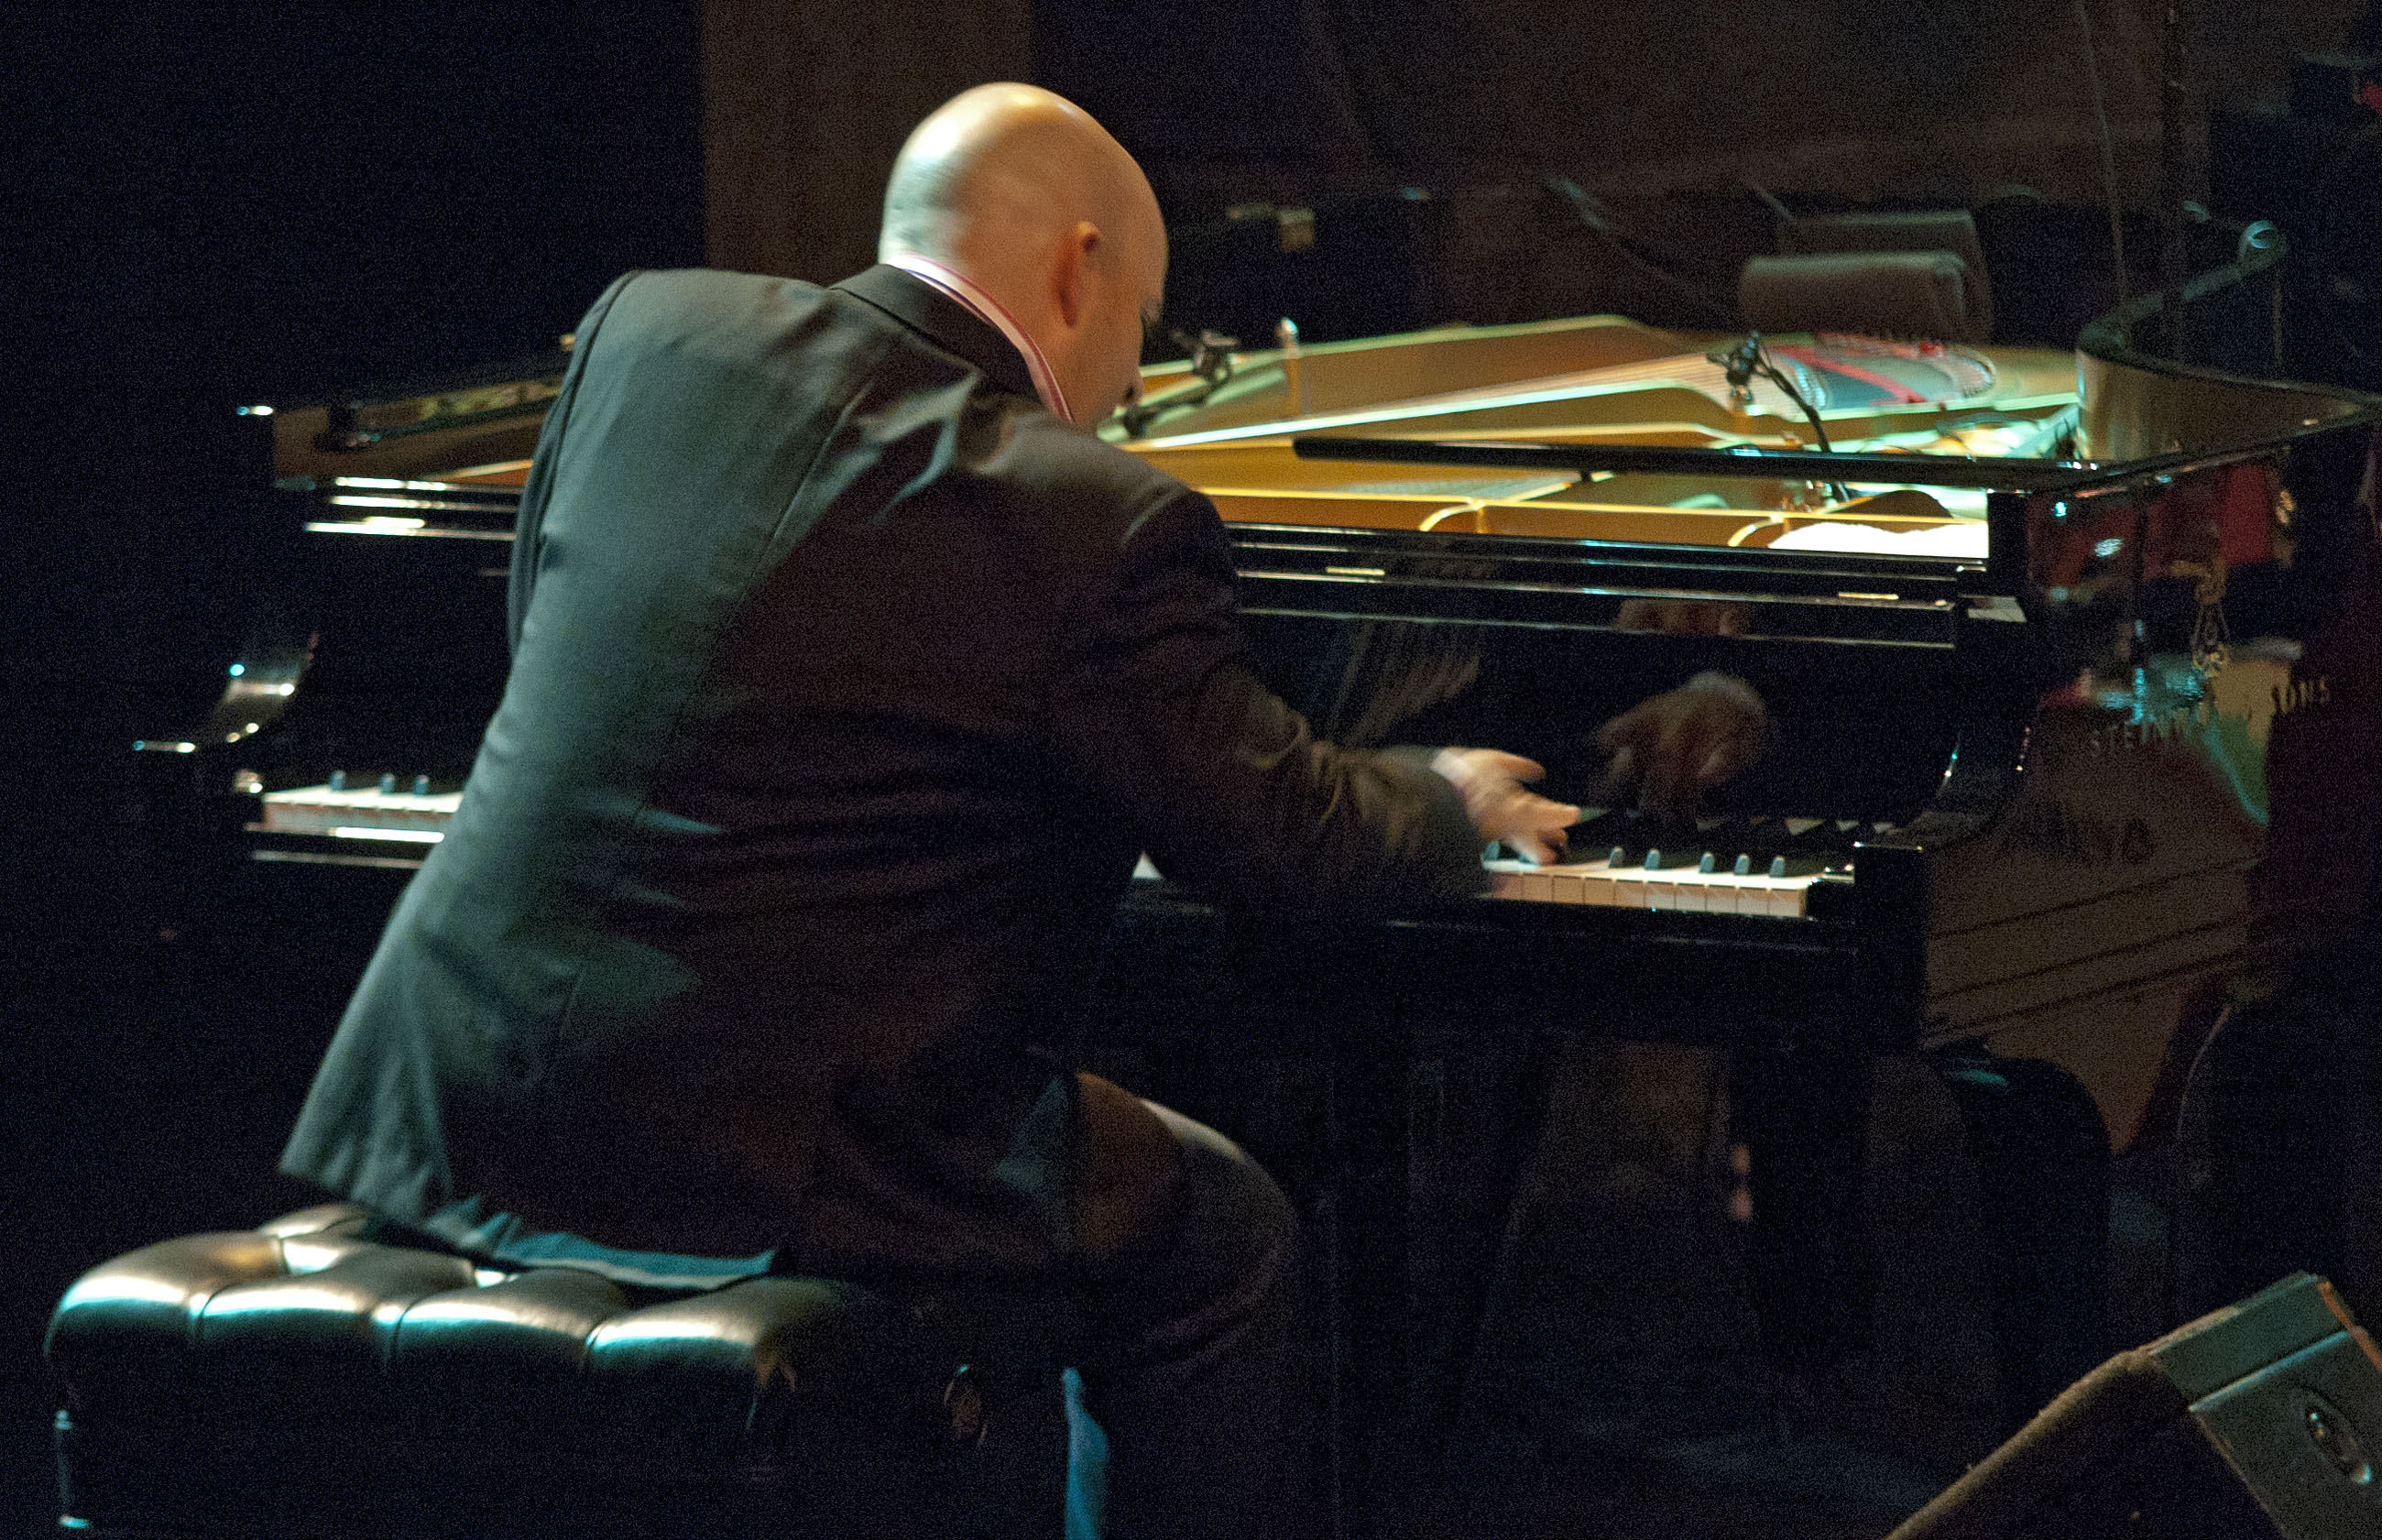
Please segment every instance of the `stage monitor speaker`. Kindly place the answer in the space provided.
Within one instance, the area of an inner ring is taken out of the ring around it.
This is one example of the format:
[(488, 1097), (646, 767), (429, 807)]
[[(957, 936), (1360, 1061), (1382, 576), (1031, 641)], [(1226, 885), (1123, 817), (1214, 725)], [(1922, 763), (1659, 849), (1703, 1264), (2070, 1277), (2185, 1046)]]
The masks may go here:
[(2382, 1497), (2374, 1462), (2382, 1457), (2382, 1358), (2327, 1281), (2300, 1273), (2139, 1349), (2119, 1353), (2062, 1393), (2021, 1431), (1894, 1532), (1891, 1540), (2369, 1540), (2382, 1535)]

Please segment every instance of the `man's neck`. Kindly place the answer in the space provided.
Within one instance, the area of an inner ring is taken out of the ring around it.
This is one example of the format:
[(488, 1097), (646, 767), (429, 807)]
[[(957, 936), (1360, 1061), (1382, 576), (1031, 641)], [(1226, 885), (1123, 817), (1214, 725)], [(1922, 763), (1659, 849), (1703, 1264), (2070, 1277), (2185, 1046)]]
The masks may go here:
[(885, 257), (885, 263), (908, 273), (937, 289), (1000, 331), (1023, 357), (1037, 393), (1046, 408), (1064, 421), (1074, 421), (1063, 391), (1043, 351), (1011, 311), (985, 289), (952, 263), (905, 252)]

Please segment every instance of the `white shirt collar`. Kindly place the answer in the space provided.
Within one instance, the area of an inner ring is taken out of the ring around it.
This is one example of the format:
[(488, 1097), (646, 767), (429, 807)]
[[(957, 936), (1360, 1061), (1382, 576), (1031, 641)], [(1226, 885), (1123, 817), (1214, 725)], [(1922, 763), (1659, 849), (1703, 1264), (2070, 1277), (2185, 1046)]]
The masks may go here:
[(934, 287), (996, 328), (1022, 355), (1038, 395), (1047, 409), (1065, 422), (1074, 420), (1063, 392), (1040, 348), (1001, 302), (958, 270), (938, 260), (913, 253), (903, 253), (884, 258), (885, 264), (909, 273)]

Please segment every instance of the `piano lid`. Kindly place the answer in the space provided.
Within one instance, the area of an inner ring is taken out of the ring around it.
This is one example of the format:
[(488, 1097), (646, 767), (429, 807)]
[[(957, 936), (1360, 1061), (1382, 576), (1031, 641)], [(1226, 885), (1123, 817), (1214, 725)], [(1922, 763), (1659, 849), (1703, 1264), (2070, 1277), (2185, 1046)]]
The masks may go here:
[[(2084, 406), (2079, 425), (2079, 450), (2104, 462), (2197, 455), (2248, 441), (2281, 438), (2372, 418), (2382, 398), (2339, 387), (2299, 384), (2265, 376), (2281, 369), (2286, 348), (2284, 278), (2290, 249), (2271, 226), (2246, 229), (2234, 261), (2192, 277), (2179, 295), (2145, 294), (2088, 325), (2078, 339), (2076, 366)], [(2240, 343), (2245, 333), (2268, 344), (2245, 351)]]

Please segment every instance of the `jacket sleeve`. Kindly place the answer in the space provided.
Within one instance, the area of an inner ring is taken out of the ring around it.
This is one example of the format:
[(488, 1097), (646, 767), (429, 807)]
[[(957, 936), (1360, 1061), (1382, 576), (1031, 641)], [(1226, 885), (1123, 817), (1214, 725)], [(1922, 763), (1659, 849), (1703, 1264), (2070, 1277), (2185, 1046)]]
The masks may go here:
[(639, 274), (633, 270), (610, 283), (584, 315), (575, 330), (571, 356), (554, 400), (549, 405), (519, 505), (510, 566), (508, 596), (508, 653), (517, 653), (543, 550), (543, 520), (552, 487), (555, 461), (562, 451), (579, 384), (602, 324), (620, 292)]
[(1237, 612), (1228, 544), (1212, 504), (1180, 487), (1161, 496), (1129, 526), (1113, 579), (1071, 626), (1052, 700), (1053, 730), (1069, 769), (1140, 837), (1163, 872), (1246, 906), (1366, 912), (1477, 892), (1484, 882), (1480, 844), (1455, 790), (1415, 750), (1355, 751), (1315, 737), (1307, 721), (1258, 678)]

